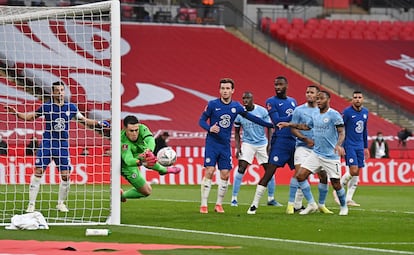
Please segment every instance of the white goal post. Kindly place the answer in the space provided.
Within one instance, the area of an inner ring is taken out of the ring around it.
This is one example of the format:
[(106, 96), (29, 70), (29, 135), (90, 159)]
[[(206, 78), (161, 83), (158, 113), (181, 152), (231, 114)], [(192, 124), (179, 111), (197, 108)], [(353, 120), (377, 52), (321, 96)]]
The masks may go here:
[[(35, 204), (35, 210), (40, 211), (50, 225), (75, 225), (120, 224), (120, 164), (121, 97), (120, 22), (120, 5), (118, 0), (114, 0), (67, 7), (44, 7), (0, 6), (0, 142), (5, 141), (8, 149), (0, 148), (0, 152), (5, 151), (8, 155), (0, 155), (0, 225), (9, 225), (13, 216), (26, 213), (29, 201), (29, 188), (39, 154), (30, 155), (29, 142), (35, 138), (42, 145), (43, 133), (48, 125), (54, 130), (58, 128), (57, 119), (52, 123), (48, 123), (45, 116), (31, 120), (24, 120), (6, 108), (11, 107), (22, 113), (34, 112), (45, 103), (51, 100), (53, 82), (65, 83), (65, 101), (75, 104), (82, 115), (91, 120), (108, 121), (112, 124), (110, 128), (85, 123), (74, 118), (70, 121), (61, 123), (60, 130), (69, 127), (69, 164), (71, 168), (69, 191), (65, 203), (69, 211), (65, 212), (56, 207), (58, 199), (62, 197), (59, 163), (52, 160), (44, 172)], [(61, 111), (61, 114), (69, 115), (69, 111)], [(63, 139), (54, 137), (55, 141)]]

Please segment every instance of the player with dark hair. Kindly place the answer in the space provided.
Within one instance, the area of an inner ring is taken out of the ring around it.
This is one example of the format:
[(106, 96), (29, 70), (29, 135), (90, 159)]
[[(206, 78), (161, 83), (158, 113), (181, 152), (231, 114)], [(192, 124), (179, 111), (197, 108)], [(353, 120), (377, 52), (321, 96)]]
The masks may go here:
[(56, 207), (60, 212), (69, 212), (68, 208), (64, 203), (67, 197), (69, 191), (71, 167), (70, 163), (69, 146), (69, 132), (70, 120), (74, 118), (84, 123), (89, 126), (93, 126), (109, 128), (110, 124), (106, 121), (99, 121), (86, 118), (78, 109), (75, 104), (65, 101), (65, 86), (63, 82), (57, 81), (52, 84), (52, 91), (51, 100), (42, 104), (35, 112), (29, 112), (25, 113), (19, 112), (14, 107), (6, 106), (8, 111), (15, 114), (18, 118), (27, 121), (36, 119), (42, 116), (45, 118), (45, 128), (40, 146), (36, 152), (35, 171), (31, 179), (29, 191), (29, 203), (26, 212), (34, 212), (36, 199), (40, 188), (41, 178), (48, 165), (49, 165), (53, 159), (59, 170), (61, 178), (58, 195), (58, 203)]
[[(290, 128), (280, 129), (276, 128), (272, 136), (268, 164), (266, 165), (265, 172), (257, 186), (253, 201), (247, 212), (249, 214), (255, 214), (259, 205), (260, 200), (264, 193), (269, 182), (274, 175), (277, 168), (282, 167), (286, 164), (288, 164), (291, 170), (295, 169), (294, 164), (294, 155), (296, 139), (292, 134)], [(297, 105), (296, 99), (287, 96), (288, 81), (286, 77), (282, 76), (278, 76), (274, 81), (274, 87), (276, 96), (271, 97), (266, 100), (266, 106), (270, 117), (274, 125), (276, 125), (280, 122), (289, 122), (292, 118), (292, 114)]]
[(319, 113), (314, 113), (308, 123), (294, 123), (282, 122), (278, 124), (278, 128), (289, 127), (293, 127), (302, 130), (313, 129), (313, 141), (314, 147), (310, 154), (302, 164), (300, 169), (295, 176), (297, 180), (297, 186), (291, 184), (290, 189), (301, 188), (305, 198), (308, 202), (307, 207), (299, 213), (303, 215), (317, 211), (318, 207), (311, 192), (310, 186), (308, 180), (308, 176), (321, 170), (325, 170), (340, 200), (340, 210), (339, 215), (348, 215), (348, 208), (345, 199), (345, 190), (341, 185), (340, 181), (341, 173), (339, 170), (341, 165), (340, 157), (344, 155), (344, 149), (342, 146), (345, 136), (344, 123), (341, 115), (335, 110), (330, 107), (330, 94), (326, 91), (320, 91), (317, 96), (317, 104), (319, 109)]
[[(359, 179), (359, 172), (365, 165), (365, 158), (369, 158), (370, 154), (368, 147), (368, 133), (367, 129), (368, 115), (368, 110), (362, 105), (364, 98), (362, 92), (358, 91), (354, 91), (351, 106), (347, 107), (343, 112), (343, 117), (345, 128), (345, 132), (346, 134), (344, 144), (346, 165), (349, 167), (349, 171), (344, 174), (341, 179), (341, 183), (343, 187), (347, 187), (346, 201), (348, 206), (361, 206), (353, 200), (353, 196), (356, 190)], [(334, 197), (337, 203), (339, 202), (335, 192)]]
[(169, 174), (167, 173), (178, 174), (182, 169), (175, 166), (165, 167), (157, 162), (157, 159), (153, 152), (155, 145), (155, 140), (152, 133), (147, 126), (139, 122), (137, 117), (130, 115), (124, 118), (123, 123), (124, 127), (121, 133), (121, 175), (134, 187), (125, 192), (121, 191), (121, 201), (124, 202), (129, 198), (135, 198), (135, 199), (149, 196), (153, 190), (142, 174), (139, 168), (142, 165), (149, 169), (157, 171), (162, 175)]
[[(259, 165), (260, 164), (264, 169), (268, 161), (268, 142), (270, 139), (272, 132), (272, 128), (267, 128), (265, 133), (264, 127), (244, 118), (239, 115), (234, 122), (235, 132), (236, 156), (238, 160), (238, 168), (235, 174), (232, 193), (231, 206), (238, 206), (237, 198), (245, 171), (249, 165), (251, 165), (255, 157)], [(265, 108), (254, 103), (252, 92), (243, 92), (242, 101), (247, 111), (256, 116), (261, 118), (270, 123), (270, 118)], [(275, 181), (273, 176), (268, 185), (268, 205), (273, 206), (280, 206), (280, 203), (277, 202), (274, 197), (275, 187)], [(243, 133), (241, 136), (241, 129)]]
[[(295, 175), (299, 172), (301, 165), (311, 153), (313, 146), (313, 130), (299, 130), (295, 128), (291, 128), (291, 132), (297, 137), (294, 160), (295, 168), (295, 172), (291, 179), (290, 184), (292, 187), (289, 194), (289, 200), (286, 212), (288, 214), (292, 214), (296, 211), (300, 211), (305, 208), (302, 206), (303, 194), (301, 190), (296, 188), (298, 185)], [(292, 123), (308, 123), (312, 117), (312, 115), (319, 112), (316, 102), (316, 97), (320, 89), (315, 85), (309, 85), (306, 90), (306, 103), (299, 106), (293, 111)], [(325, 206), (326, 197), (328, 192), (328, 181), (326, 172), (322, 170), (318, 174), (320, 181), (318, 185), (319, 197), (318, 206), (321, 213), (331, 214), (334, 213)]]
[(231, 100), (234, 92), (234, 81), (229, 78), (222, 78), (219, 83), (220, 98), (209, 101), (199, 120), (199, 124), (207, 133), (205, 148), (205, 156), (204, 161), (205, 173), (201, 185), (201, 200), (200, 213), (204, 214), (208, 213), (208, 199), (211, 188), (212, 179), (217, 165), (220, 172), (220, 178), (218, 181), (218, 191), (215, 209), (216, 213), (224, 213), (222, 202), (228, 188), (229, 173), (232, 168), (231, 156), (231, 145), (230, 141), (233, 124), (238, 114), (260, 125), (272, 128), (273, 124), (266, 122), (246, 111), (244, 107), (239, 102)]

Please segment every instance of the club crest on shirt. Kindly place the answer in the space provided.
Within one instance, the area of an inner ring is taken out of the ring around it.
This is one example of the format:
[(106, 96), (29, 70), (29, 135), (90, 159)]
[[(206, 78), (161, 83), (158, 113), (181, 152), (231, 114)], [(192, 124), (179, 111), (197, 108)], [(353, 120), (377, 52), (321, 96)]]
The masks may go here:
[(324, 123), (328, 123), (329, 122), (329, 118), (324, 118), (323, 121)]
[(236, 113), (236, 109), (233, 107), (232, 109), (231, 107), (231, 112), (234, 113)]
[(122, 144), (122, 150), (124, 151), (128, 149), (128, 144)]
[(70, 116), (70, 111), (67, 111), (65, 112), (66, 116)]

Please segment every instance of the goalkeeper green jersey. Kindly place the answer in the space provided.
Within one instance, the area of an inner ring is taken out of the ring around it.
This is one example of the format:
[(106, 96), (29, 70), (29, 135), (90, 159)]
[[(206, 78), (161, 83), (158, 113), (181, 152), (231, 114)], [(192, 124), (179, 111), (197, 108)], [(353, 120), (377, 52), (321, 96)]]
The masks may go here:
[(127, 167), (133, 166), (137, 166), (136, 161), (139, 157), (138, 155), (142, 153), (148, 149), (153, 151), (155, 147), (155, 140), (151, 132), (148, 127), (143, 124), (139, 124), (139, 132), (137, 141), (133, 142), (128, 139), (125, 133), (125, 129), (121, 131), (121, 150), (122, 168)]

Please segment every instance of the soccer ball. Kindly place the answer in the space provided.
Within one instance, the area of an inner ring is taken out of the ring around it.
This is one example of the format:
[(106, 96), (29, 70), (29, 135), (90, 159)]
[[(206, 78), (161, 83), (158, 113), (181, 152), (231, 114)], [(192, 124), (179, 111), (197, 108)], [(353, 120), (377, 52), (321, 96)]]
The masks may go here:
[(160, 164), (164, 166), (169, 166), (173, 165), (176, 161), (177, 158), (175, 150), (170, 147), (165, 147), (161, 149), (160, 149), (157, 154), (157, 159)]

